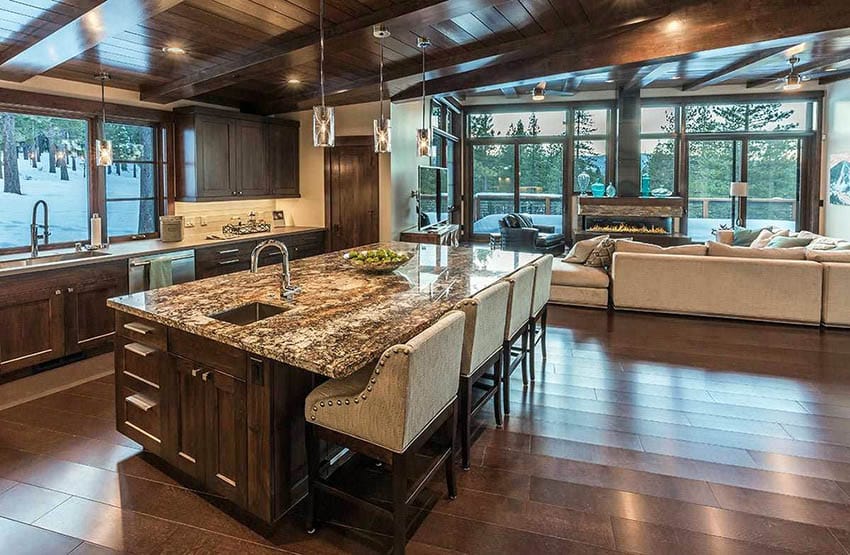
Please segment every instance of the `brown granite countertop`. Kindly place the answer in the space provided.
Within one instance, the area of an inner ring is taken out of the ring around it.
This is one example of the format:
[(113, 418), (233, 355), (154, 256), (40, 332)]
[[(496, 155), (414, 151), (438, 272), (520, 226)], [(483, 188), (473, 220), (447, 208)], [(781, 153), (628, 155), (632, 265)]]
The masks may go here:
[[(536, 259), (540, 255), (496, 250), (485, 247), (457, 248), (394, 242), (365, 247), (384, 246), (413, 254), (412, 260), (391, 274), (367, 274), (351, 267), (339, 252), (294, 261), (291, 265), (292, 282), (303, 290), (291, 303), (279, 299), (281, 273), (279, 266), (262, 268), (257, 274), (242, 272), (109, 299), (108, 306), (303, 369), (331, 377), (344, 377), (373, 362), (388, 347), (408, 340), (437, 320), (461, 299), (470, 296)], [(210, 315), (256, 301), (287, 307), (285, 312), (249, 325), (239, 326), (213, 319)]]
[[(205, 239), (205, 235), (195, 235), (178, 242), (165, 242), (158, 239), (150, 239), (120, 242), (111, 244), (108, 248), (99, 252), (104, 254), (81, 259), (61, 261), (21, 267), (0, 268), (0, 277), (19, 274), (88, 265), (140, 256), (214, 246), (245, 241), (282, 237), (287, 235), (321, 231), (326, 229), (321, 227), (295, 226), (275, 228), (269, 232), (229, 237), (224, 239)], [(41, 246), (40, 253), (42, 257), (48, 257), (52, 255), (74, 253), (74, 248), (55, 249), (45, 248)], [(0, 256), (0, 263), (29, 257), (27, 252)], [(210, 229), (210, 234), (220, 233), (219, 229)]]

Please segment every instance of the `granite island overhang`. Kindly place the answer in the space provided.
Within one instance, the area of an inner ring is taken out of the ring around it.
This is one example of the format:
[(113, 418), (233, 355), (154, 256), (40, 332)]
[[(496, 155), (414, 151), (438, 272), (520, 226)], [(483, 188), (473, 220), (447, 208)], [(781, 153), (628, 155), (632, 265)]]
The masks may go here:
[[(280, 298), (281, 274), (279, 266), (261, 268), (257, 273), (241, 272), (110, 299), (108, 305), (116, 311), (117, 339), (115, 349), (117, 429), (163, 460), (191, 485), (229, 499), (243, 512), (265, 524), (272, 524), (305, 494), (303, 399), (322, 379), (345, 377), (375, 362), (386, 348), (405, 342), (436, 321), (462, 299), (481, 290), (537, 259), (539, 255), (477, 248), (457, 248), (394, 242), (365, 246), (360, 248), (386, 247), (411, 254), (411, 260), (390, 274), (369, 274), (354, 268), (337, 252), (294, 261), (291, 265), (292, 283), (302, 289), (291, 303)], [(223, 320), (222, 313), (254, 303), (270, 307), (260, 320), (239, 324)]]

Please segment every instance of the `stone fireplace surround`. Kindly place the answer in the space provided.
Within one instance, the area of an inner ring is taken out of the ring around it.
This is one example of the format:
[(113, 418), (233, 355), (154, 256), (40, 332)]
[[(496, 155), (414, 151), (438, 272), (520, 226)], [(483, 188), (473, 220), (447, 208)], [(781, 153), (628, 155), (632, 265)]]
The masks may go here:
[[(687, 244), (691, 242), (690, 238), (678, 232), (680, 222), (684, 215), (684, 199), (680, 197), (578, 197), (579, 229), (575, 230), (574, 236), (577, 241), (604, 234), (617, 238), (628, 238), (664, 246)], [(624, 229), (620, 231), (599, 228), (617, 228), (621, 226), (635, 229)]]

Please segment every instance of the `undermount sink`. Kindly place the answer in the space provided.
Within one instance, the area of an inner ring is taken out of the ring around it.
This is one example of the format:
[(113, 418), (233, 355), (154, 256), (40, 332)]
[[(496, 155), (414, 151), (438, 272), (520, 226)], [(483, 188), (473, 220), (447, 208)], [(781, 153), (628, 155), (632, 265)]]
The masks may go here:
[(26, 267), (59, 262), (93, 258), (94, 257), (109, 255), (107, 252), (95, 251), (81, 251), (61, 254), (47, 255), (40, 255), (36, 258), (31, 257), (2, 261), (0, 261), (0, 269)]
[(247, 325), (283, 313), (289, 308), (257, 302), (242, 305), (235, 308), (209, 315), (209, 317), (215, 319), (237, 325)]

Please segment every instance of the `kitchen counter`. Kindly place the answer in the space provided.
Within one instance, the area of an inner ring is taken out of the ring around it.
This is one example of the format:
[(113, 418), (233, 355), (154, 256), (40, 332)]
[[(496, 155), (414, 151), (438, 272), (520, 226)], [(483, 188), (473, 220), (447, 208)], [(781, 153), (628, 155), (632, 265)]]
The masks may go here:
[[(113, 243), (99, 255), (73, 260), (67, 260), (29, 266), (6, 268), (0, 268), (0, 277), (62, 268), (83, 266), (113, 260), (126, 259), (139, 256), (220, 245), (252, 240), (261, 240), (289, 235), (320, 231), (326, 228), (302, 226), (288, 226), (274, 229), (270, 232), (236, 236), (217, 240), (205, 239), (203, 235), (193, 236), (178, 242), (164, 242), (158, 239), (151, 239)], [(48, 248), (41, 247), (40, 254), (43, 257), (60, 254), (74, 253), (74, 248), (56, 249), (50, 249), (48, 244)], [(0, 256), (0, 263), (15, 260), (19, 260), (28, 256), (25, 252)], [(210, 229), (208, 234), (214, 234), (218, 232), (214, 229)]]
[[(411, 253), (414, 257), (398, 270), (389, 274), (367, 274), (352, 267), (337, 252), (295, 261), (291, 265), (292, 283), (303, 290), (291, 303), (280, 300), (280, 266), (263, 268), (256, 274), (240, 272), (146, 292), (117, 297), (107, 302), (112, 308), (257, 355), (326, 376), (335, 378), (347, 376), (377, 359), (387, 347), (407, 341), (433, 323), (461, 299), (472, 295), (537, 258), (536, 254), (491, 250), (485, 247), (456, 248), (395, 242), (378, 244), (362, 248), (387, 247)], [(256, 301), (282, 306), (285, 312), (251, 324), (240, 326), (214, 319), (210, 315)]]

